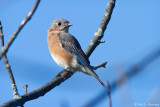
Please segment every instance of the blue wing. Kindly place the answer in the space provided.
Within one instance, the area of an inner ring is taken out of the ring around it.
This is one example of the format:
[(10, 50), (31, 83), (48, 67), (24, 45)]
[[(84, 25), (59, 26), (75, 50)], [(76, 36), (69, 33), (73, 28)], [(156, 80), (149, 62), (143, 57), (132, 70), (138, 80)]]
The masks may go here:
[(63, 33), (59, 33), (58, 35), (62, 45), (62, 47), (73, 55), (77, 57), (78, 60), (82, 63), (86, 65), (90, 65), (90, 63), (87, 57), (81, 48), (80, 44), (79, 43), (75, 37), (68, 33), (62, 32)]

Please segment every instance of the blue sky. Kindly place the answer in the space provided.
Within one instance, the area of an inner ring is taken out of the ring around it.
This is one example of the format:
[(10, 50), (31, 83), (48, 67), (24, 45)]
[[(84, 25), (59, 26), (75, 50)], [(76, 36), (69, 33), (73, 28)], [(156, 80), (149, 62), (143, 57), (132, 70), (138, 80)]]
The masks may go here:
[[(73, 25), (68, 31), (77, 38), (81, 45), (83, 50), (85, 50), (89, 44), (103, 17), (108, 0), (83, 0), (79, 1), (71, 0), (47, 0), (49, 1), (42, 0), (36, 12), (32, 18), (22, 30), (7, 53), (8, 58), (12, 68), (20, 94), (24, 94), (23, 86), (28, 83), (29, 87), (27, 91), (31, 91), (43, 85), (52, 79), (62, 68), (55, 63), (49, 53), (47, 41), (47, 31), (50, 26), (52, 21), (58, 18), (64, 18), (70, 21)], [(104, 82), (108, 80), (111, 84), (122, 72), (115, 69), (117, 65), (121, 65), (123, 69), (129, 69), (134, 64), (138, 62), (151, 52), (160, 47), (159, 40), (160, 42), (160, 16), (159, 9), (160, 0), (136, 0), (132, 1), (126, 0), (117, 0), (115, 8), (103, 39), (105, 43), (98, 46), (89, 59), (92, 65), (97, 65), (106, 60), (108, 63), (105, 69), (101, 68), (96, 71), (99, 76)], [(26, 103), (24, 107), (33, 107), (37, 106), (41, 107), (46, 106), (65, 107), (81, 107), (99, 94), (103, 89), (95, 79), (82, 73), (76, 73), (75, 75), (48, 93), (43, 97)], [(149, 101), (153, 93), (160, 86), (160, 70), (159, 65), (160, 61), (159, 57), (142, 72), (130, 80), (129, 80), (121, 87), (117, 88), (117, 90), (111, 94), (113, 106), (125, 107), (129, 104), (134, 107), (134, 103), (145, 103)], [(35, 1), (18, 0), (14, 1), (10, 0), (0, 0), (0, 17), (3, 27), (3, 32), (5, 36), (5, 41), (6, 43), (32, 8), (35, 2)], [(0, 90), (0, 104), (12, 99), (11, 83), (9, 77), (2, 60), (0, 62), (0, 84), (2, 88)], [(104, 107), (108, 105), (108, 100), (104, 100), (96, 107)], [(127, 92), (127, 94), (122, 98), (123, 93)], [(127, 99), (125, 103), (125, 99)]]

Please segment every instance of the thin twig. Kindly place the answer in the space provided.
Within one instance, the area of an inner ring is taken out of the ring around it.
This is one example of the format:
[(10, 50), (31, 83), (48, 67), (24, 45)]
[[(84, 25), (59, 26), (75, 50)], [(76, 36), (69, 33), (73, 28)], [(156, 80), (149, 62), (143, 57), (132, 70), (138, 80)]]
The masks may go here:
[[(48, 92), (55, 87), (59, 85), (66, 80), (71, 77), (74, 73), (66, 70), (61, 71), (55, 78), (52, 78), (54, 79), (43, 86), (35, 90), (21, 96), (23, 98), (19, 99), (15, 100), (15, 99), (9, 101), (3, 104), (2, 107), (7, 107), (11, 105), (13, 106), (11, 107), (15, 107), (19, 105), (23, 105), (25, 102), (35, 99), (40, 98), (38, 97), (43, 96)], [(88, 48), (87, 49), (86, 54), (88, 58), (92, 53), (94, 50), (98, 45), (93, 45), (98, 43), (97, 42), (103, 37), (102, 34), (103, 34), (109, 21), (110, 21), (110, 17), (112, 13), (114, 6), (113, 7), (114, 3), (113, 2), (111, 3), (112, 0), (108, 1), (110, 2), (108, 6), (107, 4), (107, 8), (104, 17), (103, 15), (103, 19), (100, 25), (100, 29), (99, 27), (97, 31), (98, 31), (98, 33), (101, 28), (103, 32), (103, 33), (102, 33), (100, 38), (96, 39), (98, 37), (94, 36), (93, 41), (97, 41), (95, 42), (91, 42)], [(90, 45), (93, 44), (92, 46)], [(111, 5), (113, 6), (110, 6)], [(106, 18), (108, 19), (105, 19)]]
[[(12, 71), (7, 58), (6, 54), (4, 54), (3, 57), (5, 65), (6, 68), (10, 76), (10, 77), (12, 84), (13, 94), (14, 98), (17, 98), (15, 99), (20, 98), (17, 87), (15, 81)], [(2, 25), (0, 21), (0, 33), (1, 45), (2, 49), (4, 46), (4, 37), (2, 29)]]
[(35, 12), (36, 8), (37, 10), (38, 5), (40, 2), (40, 0), (37, 0), (33, 8), (26, 17), (21, 23), (17, 30), (15, 32), (10, 39), (6, 45), (6, 46), (3, 47), (1, 52), (0, 55), (0, 61), (2, 57), (5, 53), (6, 53), (11, 45), (18, 35), (19, 33), (26, 24), (31, 18)]
[(109, 107), (112, 107), (111, 99), (110, 92), (110, 85), (108, 80), (107, 83), (107, 87), (108, 89), (107, 94), (109, 102)]
[(96, 70), (99, 68), (103, 67), (106, 68), (106, 66), (107, 62), (103, 62), (103, 63), (97, 66), (94, 66), (93, 69)]
[(25, 94), (29, 93), (27, 92), (28, 84), (26, 84), (25, 86), (24, 84)]
[(98, 40), (99, 43), (105, 43), (105, 41), (103, 40)]

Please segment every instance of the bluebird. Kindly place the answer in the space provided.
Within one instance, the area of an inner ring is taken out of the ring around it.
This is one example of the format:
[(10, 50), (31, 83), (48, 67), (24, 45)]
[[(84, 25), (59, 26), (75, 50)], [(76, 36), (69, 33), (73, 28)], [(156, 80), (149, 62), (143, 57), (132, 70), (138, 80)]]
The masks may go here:
[(89, 60), (81, 48), (80, 44), (79, 43), (75, 37), (68, 33), (69, 27), (73, 25), (69, 23), (70, 22), (64, 19), (56, 19), (51, 25), (51, 26), (48, 31), (48, 36), (47, 38), (49, 49), (50, 52), (52, 57), (57, 64), (67, 70), (73, 72), (79, 71), (92, 76), (104, 87), (106, 87), (103, 82), (99, 79), (98, 75), (96, 74), (90, 64), (90, 62)]

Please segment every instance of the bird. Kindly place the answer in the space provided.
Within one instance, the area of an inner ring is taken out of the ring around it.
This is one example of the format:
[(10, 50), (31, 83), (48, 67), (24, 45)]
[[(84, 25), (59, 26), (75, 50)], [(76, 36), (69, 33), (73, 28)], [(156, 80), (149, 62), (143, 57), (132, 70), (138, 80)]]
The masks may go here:
[(71, 24), (65, 19), (60, 18), (53, 21), (48, 31), (47, 41), (48, 43), (49, 50), (51, 54), (52, 57), (57, 64), (63, 68), (69, 71), (74, 72), (79, 71), (85, 73), (85, 74), (93, 76), (103, 87), (106, 87), (104, 83), (99, 79), (98, 75), (94, 72), (93, 68), (90, 64), (90, 62), (88, 58), (81, 48), (80, 44), (76, 38), (68, 32), (70, 26), (72, 26), (72, 24)]

